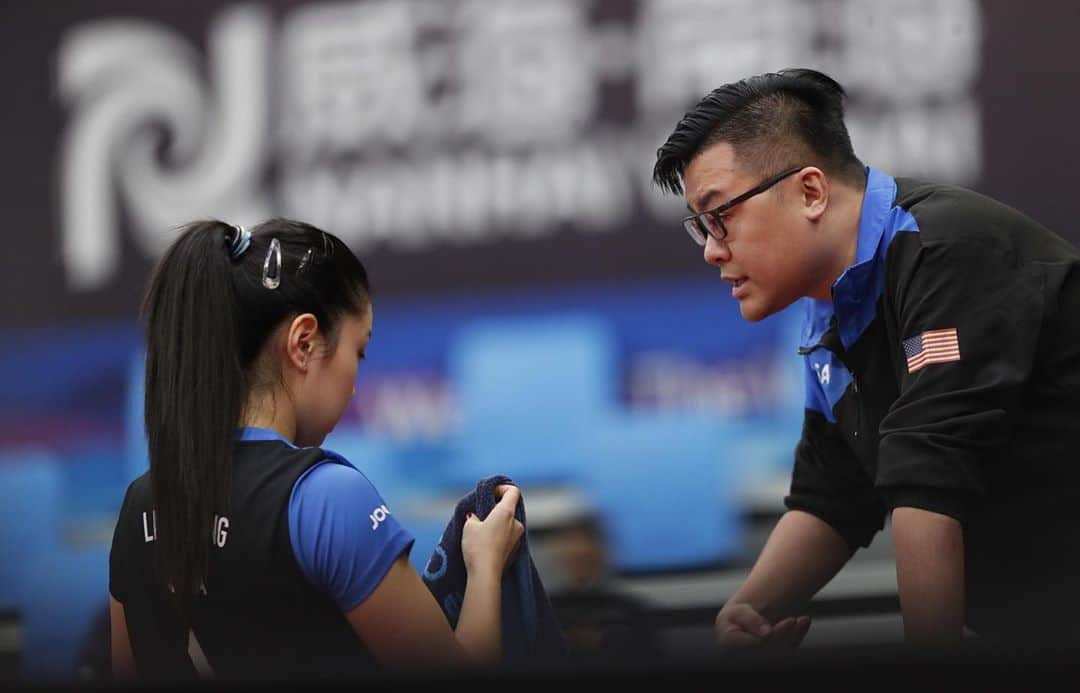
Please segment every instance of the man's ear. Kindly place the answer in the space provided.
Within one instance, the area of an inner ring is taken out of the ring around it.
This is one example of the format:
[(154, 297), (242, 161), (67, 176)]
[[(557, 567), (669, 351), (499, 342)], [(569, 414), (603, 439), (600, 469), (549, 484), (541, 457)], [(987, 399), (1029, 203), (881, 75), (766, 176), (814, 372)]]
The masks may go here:
[(823, 171), (816, 167), (811, 166), (803, 169), (798, 175), (799, 192), (803, 213), (809, 221), (818, 222), (828, 207), (830, 188), (828, 179)]
[(291, 322), (287, 331), (285, 348), (287, 361), (302, 372), (306, 372), (320, 336), (317, 318), (312, 313), (303, 313), (296, 316)]

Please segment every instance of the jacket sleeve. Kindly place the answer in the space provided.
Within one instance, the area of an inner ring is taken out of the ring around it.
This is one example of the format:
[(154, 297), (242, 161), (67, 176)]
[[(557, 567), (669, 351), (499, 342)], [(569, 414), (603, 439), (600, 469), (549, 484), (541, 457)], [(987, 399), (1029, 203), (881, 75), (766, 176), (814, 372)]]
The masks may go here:
[(882, 490), (889, 508), (904, 506), (938, 512), (964, 522), (973, 501), (986, 492), (985, 468), (1006, 452), (1010, 443), (1010, 410), (1022, 405), (1021, 395), (1033, 365), (1043, 311), (1041, 278), (1036, 265), (1023, 265), (1002, 251), (974, 242), (937, 242), (920, 246), (905, 267), (896, 270), (894, 288), (886, 290), (892, 349), (899, 395), (881, 422), (876, 486)]

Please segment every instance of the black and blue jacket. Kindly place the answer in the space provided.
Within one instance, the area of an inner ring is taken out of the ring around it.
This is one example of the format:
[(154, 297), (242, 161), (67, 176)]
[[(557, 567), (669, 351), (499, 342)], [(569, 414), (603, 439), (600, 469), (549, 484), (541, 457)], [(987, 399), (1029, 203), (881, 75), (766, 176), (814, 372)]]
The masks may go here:
[(1044, 621), (1068, 621), (1080, 613), (1080, 454), (1080, 254), (1074, 246), (1010, 207), (968, 190), (889, 176), (868, 166), (855, 261), (834, 284), (832, 302), (807, 299), (800, 353), (805, 357), (806, 411), (786, 507), (812, 513), (836, 528), (853, 550), (868, 545), (893, 507), (915, 507), (951, 516), (964, 526), (967, 624), (979, 633), (1005, 634), (1015, 627), (1054, 628)]

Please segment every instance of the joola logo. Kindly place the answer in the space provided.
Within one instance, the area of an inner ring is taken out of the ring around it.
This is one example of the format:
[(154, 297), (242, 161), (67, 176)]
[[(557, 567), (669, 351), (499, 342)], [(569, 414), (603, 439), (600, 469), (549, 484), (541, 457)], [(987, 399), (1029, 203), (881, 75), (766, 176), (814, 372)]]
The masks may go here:
[(376, 530), (381, 522), (383, 522), (390, 513), (390, 509), (384, 504), (375, 509), (373, 513), (368, 516), (372, 521), (372, 531)]

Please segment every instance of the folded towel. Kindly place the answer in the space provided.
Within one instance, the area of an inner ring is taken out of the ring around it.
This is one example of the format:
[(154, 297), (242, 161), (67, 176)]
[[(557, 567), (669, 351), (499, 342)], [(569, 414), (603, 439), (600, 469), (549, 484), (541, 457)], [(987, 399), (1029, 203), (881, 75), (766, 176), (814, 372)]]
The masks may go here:
[[(518, 549), (502, 578), (501, 622), (502, 628), (502, 656), (504, 664), (518, 664), (538, 660), (564, 659), (567, 652), (562, 632), (529, 551), (526, 531)], [(423, 572), (423, 580), (438, 602), (452, 627), (456, 627), (465, 591), (466, 571), (461, 548), (462, 533), (467, 514), (471, 512), (483, 521), (496, 504), (495, 487), (504, 484), (514, 484), (507, 476), (492, 476), (479, 481), (476, 488), (458, 502), (452, 517)], [(515, 508), (515, 516), (527, 528), (523, 499)]]

